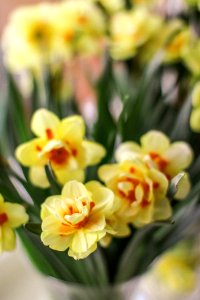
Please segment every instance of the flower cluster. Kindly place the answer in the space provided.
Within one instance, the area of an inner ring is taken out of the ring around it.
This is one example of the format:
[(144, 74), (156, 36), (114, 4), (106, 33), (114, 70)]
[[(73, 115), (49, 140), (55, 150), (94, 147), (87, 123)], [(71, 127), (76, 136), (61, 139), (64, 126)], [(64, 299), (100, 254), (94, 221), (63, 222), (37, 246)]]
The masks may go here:
[(57, 4), (44, 3), (20, 8), (14, 12), (4, 33), (3, 41), (3, 45), (5, 61), (9, 68), (13, 71), (17, 71), (23, 69), (36, 69), (40, 68), (46, 64), (55, 64), (60, 61), (69, 60), (70, 58), (79, 54), (84, 55), (89, 55), (99, 53), (104, 39), (104, 34), (105, 28), (103, 15), (97, 7), (88, 1), (80, 0), (72, 0)]

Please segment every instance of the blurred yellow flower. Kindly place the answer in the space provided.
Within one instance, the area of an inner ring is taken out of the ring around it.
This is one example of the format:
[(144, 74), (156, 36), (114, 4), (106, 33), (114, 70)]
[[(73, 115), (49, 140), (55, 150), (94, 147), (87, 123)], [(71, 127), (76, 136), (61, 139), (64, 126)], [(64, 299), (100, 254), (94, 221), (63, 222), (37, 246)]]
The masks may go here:
[[(191, 148), (188, 143), (182, 142), (175, 142), (171, 144), (169, 138), (163, 133), (158, 131), (152, 130), (143, 135), (140, 140), (141, 142), (141, 146), (131, 141), (126, 142), (121, 144), (116, 151), (116, 160), (120, 162), (128, 159), (133, 160), (138, 157), (144, 161), (149, 167), (157, 168), (161, 172), (170, 180), (179, 173), (189, 167), (193, 159), (193, 152)], [(185, 179), (189, 181), (189, 177), (187, 175)], [(178, 194), (183, 196), (183, 192)], [(185, 192), (188, 192), (188, 189), (185, 189)], [(187, 195), (185, 193), (184, 197)]]
[(103, 14), (99, 8), (94, 4), (89, 1), (81, 0), (71, 0), (60, 3), (54, 12), (54, 24), (57, 30), (57, 46), (56, 51), (58, 56), (65, 58), (70, 58), (77, 55), (87, 55), (98, 54), (103, 52), (103, 45), (105, 38), (105, 22)]
[(153, 267), (153, 271), (157, 278), (167, 287), (174, 291), (179, 293), (188, 292), (192, 291), (195, 287), (197, 283), (197, 274), (195, 268), (194, 256), (191, 250), (191, 245), (183, 244), (185, 243), (181, 243), (176, 246), (170, 250), (165, 253), (158, 259)]
[(75, 259), (81, 259), (86, 257), (91, 253), (96, 250), (98, 241), (102, 239), (106, 234), (106, 217), (110, 215), (112, 212), (114, 197), (113, 193), (109, 189), (104, 187), (97, 182), (90, 182), (85, 185), (76, 181), (69, 181), (63, 188), (61, 195), (52, 196), (46, 199), (46, 200), (42, 206), (41, 214), (42, 222), (42, 231), (41, 238), (43, 243), (53, 249), (59, 251), (64, 251), (69, 248), (68, 254)]
[(187, 52), (188, 50), (188, 48), (192, 42), (192, 36), (191, 32), (189, 28), (184, 28), (184, 25), (183, 28), (176, 33), (173, 33), (166, 43), (165, 47), (164, 48), (165, 55), (164, 60), (167, 62), (171, 62), (182, 59)]
[(42, 4), (26, 6), (19, 8), (14, 11), (6, 28), (2, 39), (2, 43), (4, 55), (5, 62), (9, 68), (13, 71), (17, 71), (23, 69), (37, 69), (54, 59), (54, 54), (56, 43), (56, 39), (55, 28), (52, 21), (54, 16), (53, 15), (54, 9), (52, 4), (42, 3)]
[(136, 160), (127, 160), (117, 164), (104, 165), (99, 168), (99, 176), (101, 180), (105, 182), (106, 186), (112, 190), (118, 199), (119, 203), (118, 210), (115, 212), (116, 216), (128, 223), (132, 223), (137, 226), (142, 226), (150, 223), (156, 220), (164, 220), (170, 218), (172, 213), (170, 205), (166, 195), (168, 187), (168, 180), (162, 173), (155, 169), (148, 168), (142, 161)]
[(192, 97), (192, 101), (193, 109), (191, 113), (190, 120), (190, 125), (193, 131), (198, 132), (200, 132), (200, 82), (197, 82), (193, 90)]
[(28, 215), (27, 215), (23, 206), (18, 204), (14, 204), (9, 202), (4, 202), (4, 200), (1, 194), (0, 195), (0, 252), (14, 250), (14, 249), (16, 245), (16, 239), (14, 229), (24, 224), (28, 221)]
[(83, 139), (85, 134), (85, 128), (83, 119), (79, 116), (72, 116), (61, 120), (53, 113), (43, 108), (36, 111), (32, 117), (31, 126), (32, 131), (37, 137), (32, 140), (21, 145), (16, 150), (16, 157), (21, 164), (30, 168), (30, 178), (33, 184), (44, 188), (50, 186), (45, 173), (44, 166), (50, 162), (53, 170), (59, 182), (63, 184), (69, 180), (76, 179), (80, 181), (84, 181), (84, 170), (87, 166), (97, 164), (102, 159), (105, 154), (105, 150), (104, 147), (97, 143)]
[(110, 29), (111, 37), (111, 41), (110, 50), (111, 54), (114, 59), (125, 59), (135, 55), (137, 51), (138, 47), (139, 47), (145, 43), (154, 35), (158, 32), (160, 27), (162, 23), (162, 19), (158, 16), (154, 15), (150, 13), (147, 10), (140, 8), (134, 10), (128, 11), (123, 11), (115, 14), (111, 19)]
[(196, 77), (198, 77), (200, 73), (200, 40), (198, 39), (196, 39), (188, 48), (185, 54), (184, 53), (183, 61), (192, 74)]

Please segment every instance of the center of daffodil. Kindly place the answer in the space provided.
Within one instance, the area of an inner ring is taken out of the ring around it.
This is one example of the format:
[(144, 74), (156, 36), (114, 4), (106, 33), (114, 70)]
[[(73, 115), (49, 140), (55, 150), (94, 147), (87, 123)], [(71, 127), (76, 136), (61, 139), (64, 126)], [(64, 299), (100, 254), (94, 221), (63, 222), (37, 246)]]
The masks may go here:
[(50, 35), (50, 29), (48, 25), (44, 22), (39, 22), (35, 24), (34, 24), (30, 38), (31, 41), (32, 39), (32, 41), (41, 43), (42, 42), (46, 42), (48, 39)]
[(148, 201), (149, 197), (150, 188), (148, 184), (145, 182), (139, 179), (128, 177), (126, 177), (119, 180), (117, 186), (119, 196), (131, 203), (136, 202), (140, 203), (140, 205), (143, 209), (151, 203)]
[(7, 222), (8, 221), (8, 217), (7, 217), (6, 213), (1, 213), (0, 216), (0, 226)]
[(57, 165), (62, 165), (66, 164), (66, 163), (70, 156), (69, 152), (63, 147), (60, 148), (51, 150), (48, 154), (48, 157), (50, 161)]

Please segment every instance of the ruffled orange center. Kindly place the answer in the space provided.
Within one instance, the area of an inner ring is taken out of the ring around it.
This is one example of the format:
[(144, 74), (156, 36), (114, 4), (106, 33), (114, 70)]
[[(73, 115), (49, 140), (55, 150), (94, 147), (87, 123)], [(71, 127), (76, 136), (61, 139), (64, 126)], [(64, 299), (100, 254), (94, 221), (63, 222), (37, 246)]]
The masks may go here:
[(141, 190), (142, 188), (143, 194), (142, 201), (140, 202), (140, 206), (143, 208), (147, 207), (150, 203), (149, 199), (150, 197), (149, 192), (150, 194), (150, 186), (143, 180), (131, 177), (125, 176), (127, 177), (120, 178), (118, 181), (117, 185), (117, 189), (118, 195), (130, 203), (136, 202), (138, 201), (136, 193), (137, 193), (137, 189), (140, 185)]
[(0, 216), (0, 226), (7, 222), (8, 220), (7, 214), (5, 213), (1, 213)]
[(88, 221), (89, 216), (91, 212), (95, 205), (96, 204), (92, 201), (88, 202), (88, 200), (82, 200), (82, 209), (78, 208), (76, 204), (76, 203), (69, 205), (68, 206), (63, 216), (64, 221), (62, 223), (60, 229), (60, 234), (61, 236), (71, 232), (71, 231), (75, 229), (79, 229), (85, 226), (85, 225)]

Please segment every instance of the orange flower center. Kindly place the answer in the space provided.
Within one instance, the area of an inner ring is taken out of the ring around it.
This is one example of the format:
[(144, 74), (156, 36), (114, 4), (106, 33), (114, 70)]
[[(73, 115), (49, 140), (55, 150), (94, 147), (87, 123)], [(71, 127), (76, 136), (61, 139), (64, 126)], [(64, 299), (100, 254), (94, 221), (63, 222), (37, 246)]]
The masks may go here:
[(128, 177), (124, 177), (118, 181), (118, 188), (117, 188), (119, 196), (123, 198), (129, 202), (132, 203), (137, 201), (136, 192), (136, 188), (140, 185), (143, 190), (143, 198), (140, 204), (140, 205), (142, 208), (146, 208), (150, 203), (147, 199), (149, 198), (150, 187), (149, 186), (147, 183), (139, 179), (135, 178)]
[(0, 225), (2, 225), (8, 221), (8, 218), (6, 213), (2, 213), (1, 215), (0, 213)]
[(66, 164), (66, 163), (70, 156), (69, 152), (63, 147), (60, 148), (51, 150), (48, 154), (48, 159), (52, 162), (57, 165), (62, 165)]

